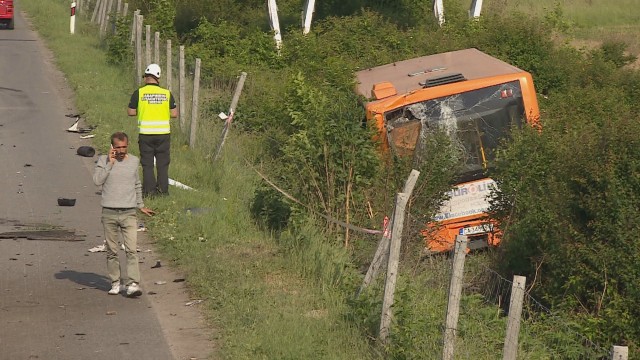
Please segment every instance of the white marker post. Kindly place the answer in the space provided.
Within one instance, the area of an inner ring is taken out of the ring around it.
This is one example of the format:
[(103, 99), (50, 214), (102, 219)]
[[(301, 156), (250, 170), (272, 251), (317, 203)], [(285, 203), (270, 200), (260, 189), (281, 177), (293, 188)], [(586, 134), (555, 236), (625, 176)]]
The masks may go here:
[(439, 27), (443, 25), (445, 21), (444, 12), (443, 0), (434, 0), (433, 10), (439, 25)]
[(307, 0), (307, 2), (303, 12), (303, 34), (307, 35), (310, 31), (312, 19), (315, 7), (315, 0)]
[(478, 18), (480, 17), (483, 3), (483, 0), (473, 0), (470, 9), (469, 14), (470, 18)]
[(276, 0), (268, 0), (269, 19), (271, 28), (274, 32), (274, 41), (275, 39), (277, 49), (280, 50), (282, 45), (282, 39), (280, 29)]
[(70, 34), (74, 34), (75, 32), (75, 23), (76, 7), (76, 3), (74, 0), (71, 4), (70, 9)]

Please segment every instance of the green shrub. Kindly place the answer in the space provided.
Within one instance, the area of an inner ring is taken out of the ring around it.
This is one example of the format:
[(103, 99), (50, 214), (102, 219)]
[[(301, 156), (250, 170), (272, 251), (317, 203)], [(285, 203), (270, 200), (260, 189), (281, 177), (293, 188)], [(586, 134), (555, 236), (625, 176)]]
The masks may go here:
[(132, 26), (130, 18), (117, 17), (115, 21), (115, 32), (111, 34), (106, 38), (107, 54), (108, 63), (115, 65), (124, 65), (128, 66), (133, 63), (134, 56), (132, 47), (130, 42), (131, 36), (131, 28)]
[(498, 264), (508, 274), (524, 275), (537, 280), (533, 293), (548, 303), (578, 315), (582, 334), (601, 343), (629, 344), (636, 352), (639, 324), (636, 304), (640, 294), (633, 285), (640, 280), (640, 273), (636, 270), (640, 256), (635, 233), (640, 226), (637, 214), (640, 190), (640, 161), (638, 157), (640, 125), (637, 120), (639, 114), (632, 111), (623, 93), (616, 87), (591, 88), (573, 88), (565, 97), (553, 99), (542, 132), (524, 131), (517, 135), (512, 146), (500, 154), (496, 176), (500, 188), (495, 204), (496, 215), (504, 228), (504, 239)]
[(271, 187), (265, 185), (256, 189), (250, 209), (253, 216), (258, 222), (268, 230), (273, 231), (280, 231), (287, 227), (291, 211), (289, 206), (284, 200), (283, 196)]

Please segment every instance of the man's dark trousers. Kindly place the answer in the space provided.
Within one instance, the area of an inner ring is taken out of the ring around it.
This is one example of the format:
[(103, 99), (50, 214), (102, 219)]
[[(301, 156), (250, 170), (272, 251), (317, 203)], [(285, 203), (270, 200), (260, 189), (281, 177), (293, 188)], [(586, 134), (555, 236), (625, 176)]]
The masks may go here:
[[(142, 193), (146, 196), (158, 194), (168, 194), (168, 189), (169, 181), (168, 172), (170, 161), (170, 134), (149, 135), (145, 134), (139, 134), (139, 140), (140, 160), (143, 170)], [(155, 166), (157, 174), (157, 181), (154, 172), (154, 157), (155, 159)]]

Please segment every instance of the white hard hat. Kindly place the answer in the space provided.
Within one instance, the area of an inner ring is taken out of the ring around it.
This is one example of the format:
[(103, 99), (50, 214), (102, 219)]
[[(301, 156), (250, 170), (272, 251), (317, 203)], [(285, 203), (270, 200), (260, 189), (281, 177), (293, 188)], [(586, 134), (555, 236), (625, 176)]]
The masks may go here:
[(148, 66), (145, 70), (145, 75), (151, 75), (159, 79), (161, 76), (161, 69), (159, 65), (154, 63), (149, 65)]

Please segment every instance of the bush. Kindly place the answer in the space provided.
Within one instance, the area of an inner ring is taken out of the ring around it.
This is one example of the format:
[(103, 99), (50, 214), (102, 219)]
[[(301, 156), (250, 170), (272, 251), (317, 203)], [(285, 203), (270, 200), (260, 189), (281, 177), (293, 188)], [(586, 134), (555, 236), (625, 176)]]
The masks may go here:
[(591, 87), (583, 89), (573, 88), (566, 97), (553, 99), (542, 133), (523, 131), (516, 135), (513, 145), (499, 155), (497, 177), (500, 190), (496, 195), (494, 206), (495, 215), (504, 226), (504, 238), (498, 265), (508, 274), (524, 275), (536, 281), (532, 286), (535, 294), (551, 305), (563, 308), (579, 316), (582, 333), (597, 342), (635, 345), (640, 325), (636, 303), (640, 300), (640, 294), (632, 284), (640, 282), (640, 273), (636, 270), (640, 255), (636, 242), (636, 229), (640, 228), (640, 221), (637, 215), (640, 190), (640, 161), (638, 157), (640, 125), (635, 119), (640, 115), (632, 111), (623, 93), (616, 87), (598, 88)]
[(115, 21), (115, 32), (106, 38), (107, 52), (107, 58), (110, 64), (117, 65), (123, 65), (128, 66), (133, 63), (134, 56), (132, 47), (130, 43), (131, 35), (131, 26), (132, 26), (130, 18), (117, 17)]

